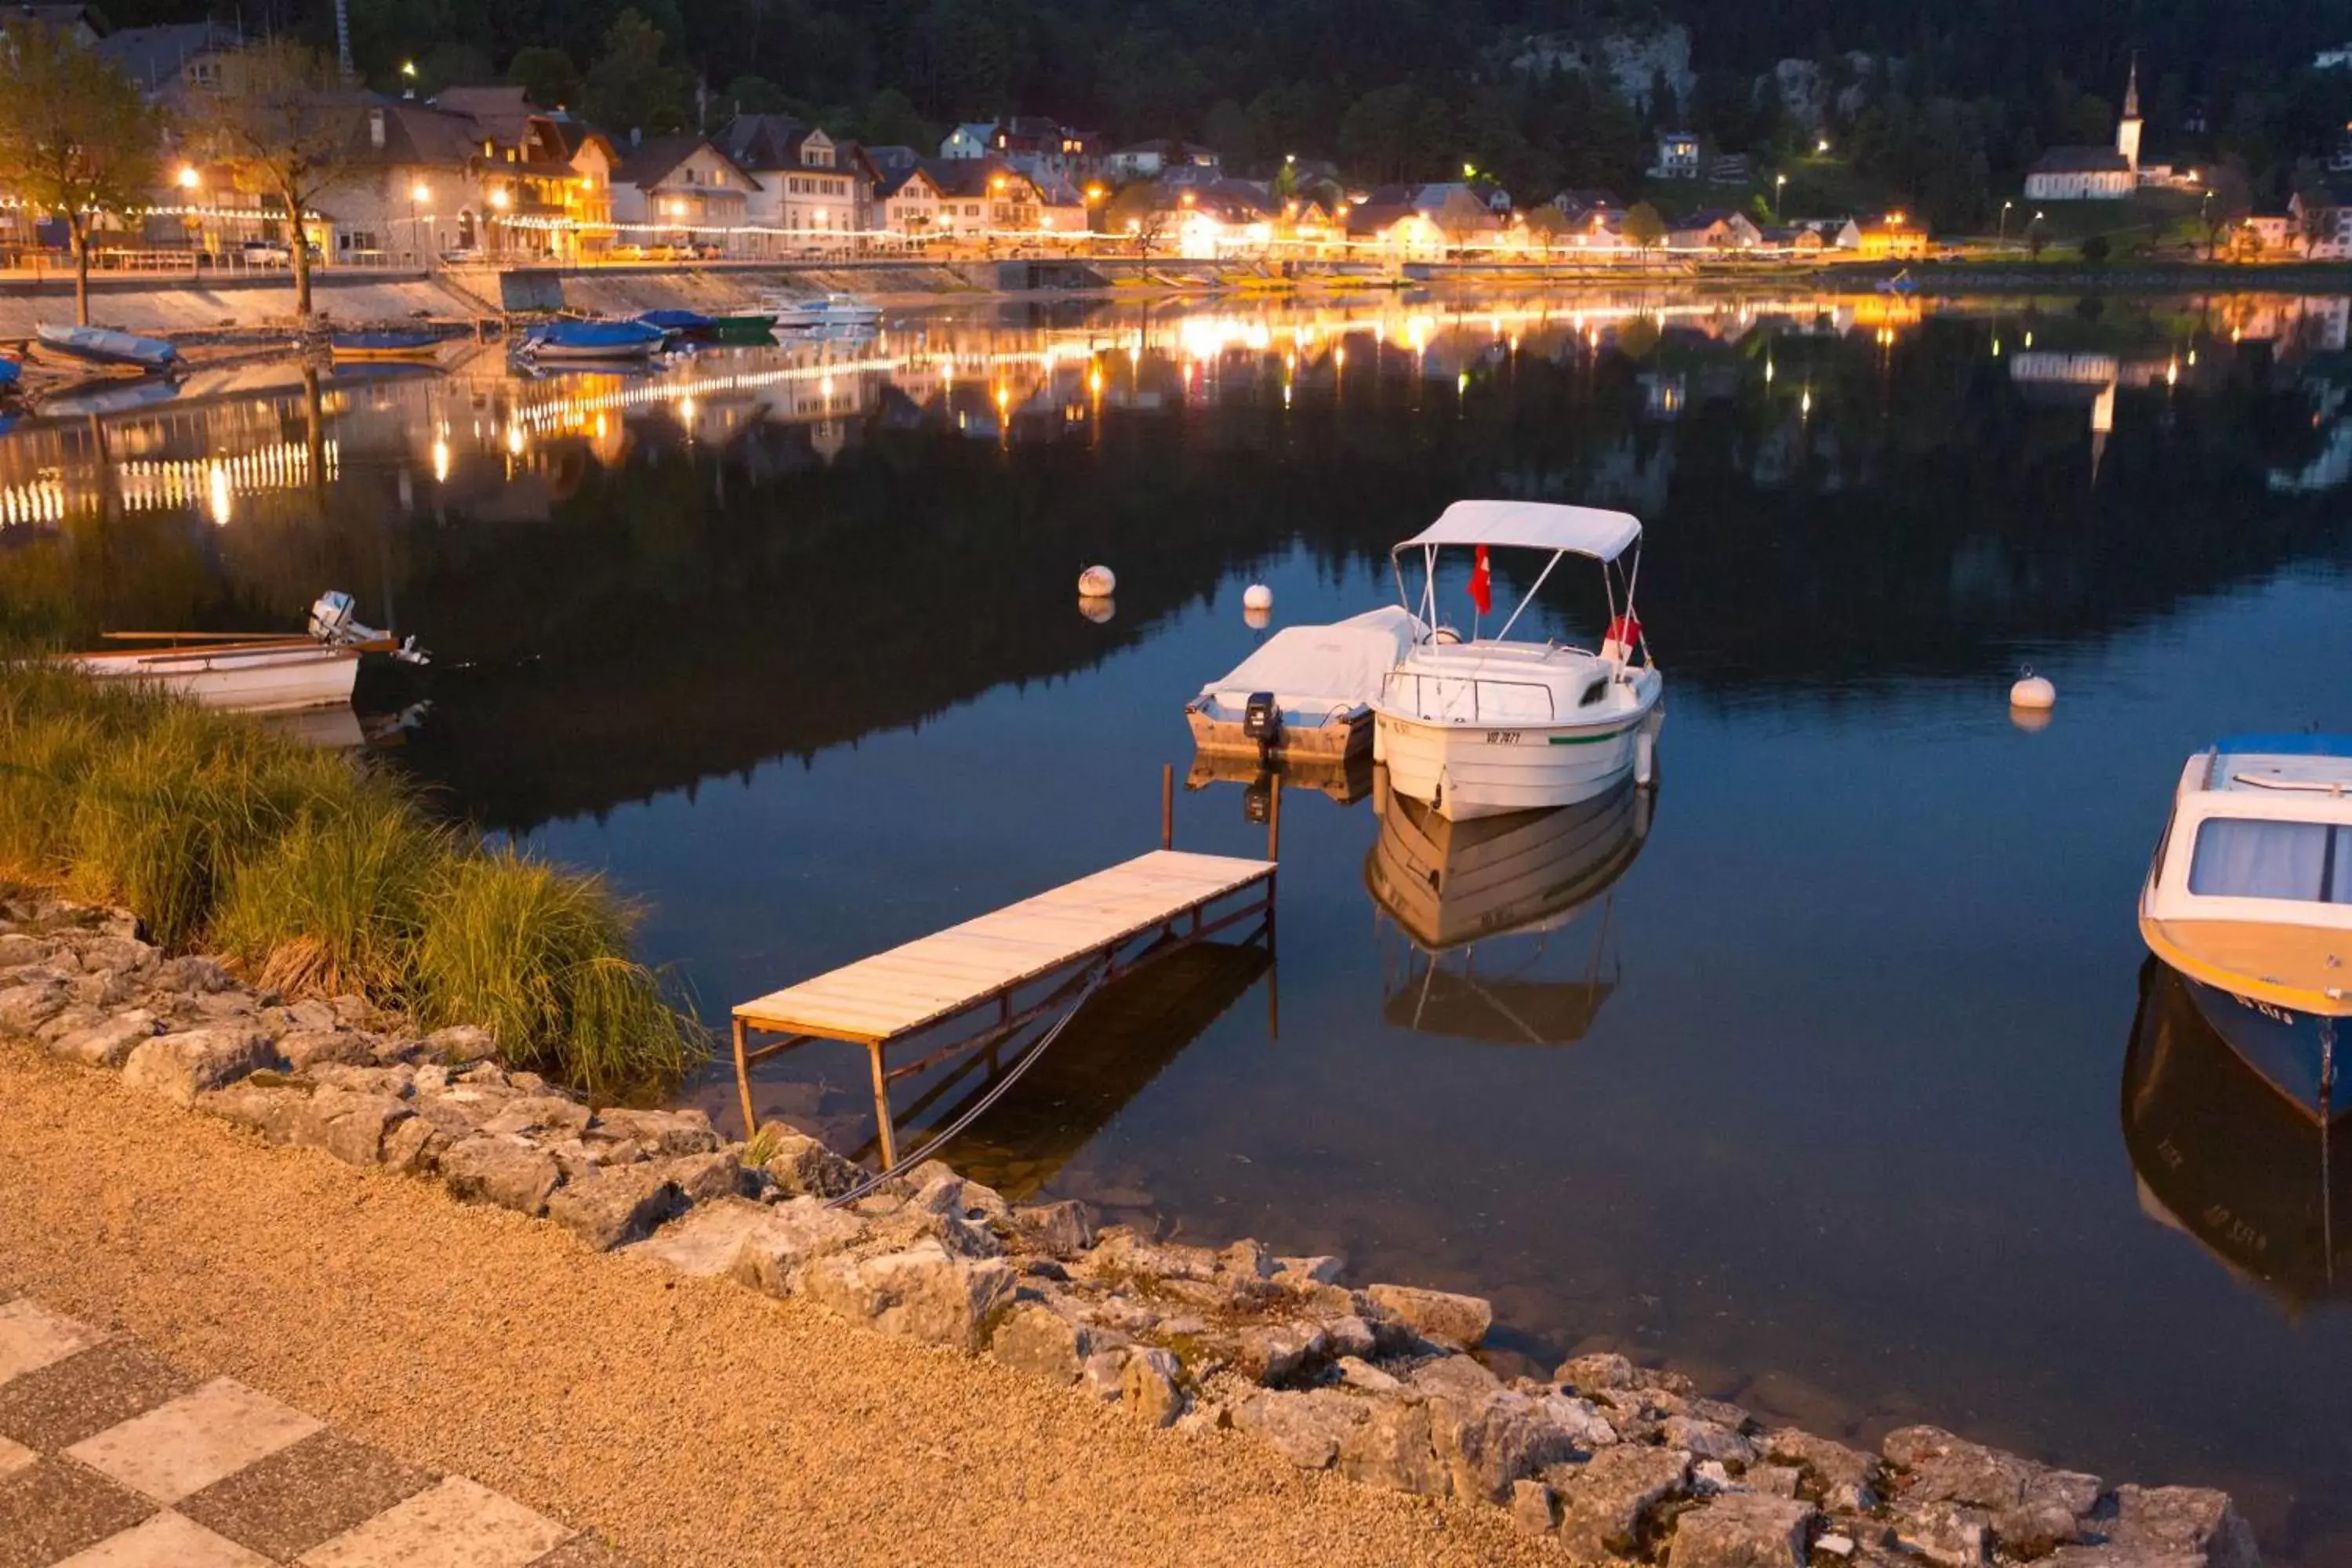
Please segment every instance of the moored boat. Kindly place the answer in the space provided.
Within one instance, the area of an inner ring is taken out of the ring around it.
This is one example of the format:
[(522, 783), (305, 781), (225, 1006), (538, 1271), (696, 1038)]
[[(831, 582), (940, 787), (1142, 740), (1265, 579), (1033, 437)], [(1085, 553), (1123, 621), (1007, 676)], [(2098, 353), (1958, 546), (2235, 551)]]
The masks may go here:
[(782, 330), (834, 327), (871, 327), (878, 324), (882, 316), (881, 310), (846, 294), (835, 292), (814, 296), (769, 295), (762, 299), (759, 309), (772, 315), (772, 325)]
[(669, 339), (667, 331), (638, 321), (557, 321), (534, 327), (524, 334), (518, 352), (540, 359), (616, 360), (646, 358), (658, 352)]
[[(1392, 788), (1454, 820), (1574, 804), (1607, 793), (1629, 774), (1642, 786), (1654, 780), (1655, 740), (1663, 719), (1663, 679), (1650, 657), (1633, 605), (1642, 525), (1628, 514), (1529, 501), (1457, 501), (1424, 531), (1395, 547), (1392, 556), (1401, 598), (1407, 602), (1405, 559), (1418, 555), (1423, 573), (1418, 617), (1425, 630), (1386, 678), (1374, 709), (1374, 754), (1388, 769)], [(1489, 608), (1489, 548), (1520, 548), (1549, 558), (1496, 636), (1465, 639), (1437, 622), (1436, 584), (1441, 551), (1475, 551), (1469, 590), (1482, 615)], [(1562, 560), (1572, 555), (1598, 563), (1608, 602), (1608, 626), (1598, 651), (1552, 642), (1512, 641), (1509, 637)]]
[(437, 354), (442, 339), (438, 333), (419, 330), (379, 329), (332, 332), (330, 345), (334, 359), (364, 361), (385, 360), (413, 361), (431, 359)]
[(42, 346), (89, 363), (131, 365), (149, 370), (163, 370), (177, 364), (181, 356), (170, 342), (99, 327), (37, 322), (35, 330)]
[(1409, 612), (1391, 605), (1330, 625), (1285, 627), (1226, 676), (1203, 687), (1184, 710), (1199, 752), (1252, 757), (1331, 760), (1369, 754), (1371, 742), (1371, 705), (1388, 671), (1404, 658), (1423, 628)]
[(674, 335), (684, 337), (707, 337), (714, 332), (718, 325), (717, 318), (684, 309), (661, 309), (643, 311), (635, 320)]
[(2176, 790), (2173, 810), (2141, 894), (2138, 924), (2151, 952), (2190, 983), (2194, 997), (2218, 1032), (2287, 1092), (2325, 1097), (2334, 1089), (2339, 1037), (2352, 1015), (2352, 735), (2302, 734), (2226, 737), (2187, 761)]
[(0, 392), (13, 390), (20, 381), (22, 370), (21, 363), (14, 358), (0, 355)]
[(60, 661), (94, 678), (133, 681), (175, 691), (209, 706), (247, 713), (283, 712), (349, 702), (362, 656), (378, 652), (412, 665), (428, 662), (411, 638), (403, 642), (356, 621), (350, 595), (329, 592), (312, 605), (308, 636), (232, 633), (113, 633), (109, 640), (162, 642), (172, 645), (154, 648), (62, 655)]
[(772, 339), (777, 318), (772, 313), (761, 311), (743, 311), (726, 314), (714, 318), (713, 334), (720, 340), (740, 342), (754, 342)]

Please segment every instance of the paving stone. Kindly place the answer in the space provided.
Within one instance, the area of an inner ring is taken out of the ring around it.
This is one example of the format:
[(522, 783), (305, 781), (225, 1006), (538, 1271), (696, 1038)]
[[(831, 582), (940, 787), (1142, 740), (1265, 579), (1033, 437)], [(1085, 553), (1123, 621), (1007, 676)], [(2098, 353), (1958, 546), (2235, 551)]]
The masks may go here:
[(171, 1504), (323, 1428), (321, 1422), (228, 1378), (218, 1378), (184, 1396), (79, 1442), (67, 1450), (68, 1456), (162, 1503)]
[(69, 1460), (50, 1457), (0, 1480), (0, 1568), (47, 1568), (77, 1552), (115, 1535), (157, 1511), (152, 1502)]
[(177, 1510), (215, 1532), (273, 1559), (290, 1560), (435, 1485), (437, 1476), (330, 1430), (315, 1433), (180, 1500)]
[(453, 1477), (301, 1555), (302, 1568), (524, 1568), (562, 1543), (571, 1533), (565, 1527), (467, 1479)]
[(26, 1299), (0, 1303), (0, 1384), (52, 1363), (98, 1342), (102, 1334), (71, 1320), (47, 1311)]
[(0, 1436), (44, 1451), (57, 1452), (193, 1391), (199, 1381), (125, 1340), (105, 1342), (0, 1385)]
[(56, 1568), (271, 1568), (268, 1560), (168, 1510), (58, 1564)]

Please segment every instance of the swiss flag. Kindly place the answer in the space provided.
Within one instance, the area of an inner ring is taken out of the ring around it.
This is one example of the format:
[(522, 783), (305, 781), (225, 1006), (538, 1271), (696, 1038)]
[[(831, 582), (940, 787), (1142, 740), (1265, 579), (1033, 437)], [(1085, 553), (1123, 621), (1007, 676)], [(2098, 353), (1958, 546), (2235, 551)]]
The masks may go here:
[(1491, 578), (1487, 549), (1482, 544), (1475, 547), (1475, 566), (1468, 582), (1468, 593), (1480, 615), (1491, 613)]

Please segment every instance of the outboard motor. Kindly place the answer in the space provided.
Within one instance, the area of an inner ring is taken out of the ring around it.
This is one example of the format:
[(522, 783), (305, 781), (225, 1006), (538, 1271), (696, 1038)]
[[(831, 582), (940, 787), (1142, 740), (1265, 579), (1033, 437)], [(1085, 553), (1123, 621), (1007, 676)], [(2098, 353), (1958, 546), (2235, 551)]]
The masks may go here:
[(1244, 736), (1257, 742), (1263, 754), (1269, 754), (1280, 745), (1282, 727), (1281, 714), (1274, 692), (1255, 692), (1248, 697), (1245, 704), (1243, 729)]
[(331, 647), (351, 647), (385, 652), (399, 662), (421, 666), (430, 662), (429, 655), (416, 647), (413, 636), (394, 645), (391, 634), (364, 626), (355, 618), (356, 602), (352, 595), (341, 591), (327, 591), (315, 601), (310, 612), (309, 629), (312, 637)]

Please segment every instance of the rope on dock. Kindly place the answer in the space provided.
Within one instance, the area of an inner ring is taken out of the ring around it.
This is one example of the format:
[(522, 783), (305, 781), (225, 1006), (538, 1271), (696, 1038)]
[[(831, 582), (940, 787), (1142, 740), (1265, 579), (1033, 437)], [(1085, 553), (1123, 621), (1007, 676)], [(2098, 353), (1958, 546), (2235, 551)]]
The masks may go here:
[(844, 1208), (930, 1157), (934, 1152), (960, 1133), (1007, 1091), (1050, 1047), (1108, 976), (1109, 965), (1106, 963), (1087, 979), (1071, 1005), (1000, 1080), (954, 1121), (915, 1151), (825, 1205), (831, 1209)]

